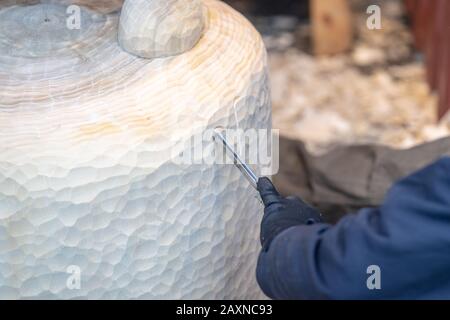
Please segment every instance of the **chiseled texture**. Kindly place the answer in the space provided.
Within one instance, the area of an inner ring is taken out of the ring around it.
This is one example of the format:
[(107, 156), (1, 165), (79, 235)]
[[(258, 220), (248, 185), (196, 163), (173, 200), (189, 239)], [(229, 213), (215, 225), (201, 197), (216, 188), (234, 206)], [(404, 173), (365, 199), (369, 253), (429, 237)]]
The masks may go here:
[[(262, 294), (256, 283), (254, 272), (259, 249), (258, 230), (262, 211), (254, 190), (232, 165), (180, 165), (173, 161), (175, 142), (189, 140), (195, 133), (217, 126), (248, 128), (270, 128), (270, 98), (266, 68), (266, 53), (259, 35), (243, 17), (221, 2), (213, 0), (202, 0), (206, 14), (205, 28), (199, 42), (185, 54), (163, 59), (141, 59), (122, 50), (117, 41), (119, 13), (83, 8), (81, 30), (69, 30), (63, 27), (66, 7), (48, 0), (34, 6), (18, 6), (0, 3), (0, 298), (101, 298), (174, 298), (208, 299), (221, 298), (259, 298)], [(70, 290), (65, 284), (70, 275), (65, 271), (71, 264), (81, 268), (81, 290)]]
[(119, 42), (123, 49), (138, 56), (146, 58), (156, 58), (170, 56), (182, 53), (192, 48), (198, 41), (203, 31), (204, 25), (204, 16), (202, 0), (126, 0), (123, 6), (119, 26)]

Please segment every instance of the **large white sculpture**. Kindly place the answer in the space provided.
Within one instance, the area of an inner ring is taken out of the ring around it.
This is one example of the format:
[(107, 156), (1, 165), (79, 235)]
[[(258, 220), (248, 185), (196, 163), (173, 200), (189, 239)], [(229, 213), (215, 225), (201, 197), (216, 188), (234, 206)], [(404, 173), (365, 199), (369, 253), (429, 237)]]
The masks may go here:
[[(0, 1), (0, 299), (26, 298), (201, 298), (258, 298), (262, 296), (254, 275), (259, 246), (258, 233), (262, 209), (254, 190), (235, 168), (229, 165), (179, 164), (173, 161), (175, 142), (189, 140), (194, 134), (219, 125), (230, 128), (270, 128), (270, 99), (266, 69), (266, 53), (259, 35), (247, 20), (220, 1), (202, 0), (203, 19), (200, 37), (188, 46), (168, 46), (169, 58), (146, 59), (136, 56), (135, 43), (122, 48), (118, 40), (120, 13), (117, 9), (117, 1), (93, 1), (81, 1), (80, 28), (67, 28), (67, 19), (76, 26), (77, 10), (68, 10), (69, 1), (26, 1)], [(142, 53), (149, 48), (139, 47)]]

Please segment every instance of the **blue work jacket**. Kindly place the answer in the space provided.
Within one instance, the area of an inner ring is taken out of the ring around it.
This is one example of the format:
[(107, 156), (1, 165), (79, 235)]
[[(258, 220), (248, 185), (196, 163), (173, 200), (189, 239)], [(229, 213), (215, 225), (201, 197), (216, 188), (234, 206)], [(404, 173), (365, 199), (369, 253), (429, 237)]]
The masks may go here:
[(431, 165), (397, 182), (388, 192), (384, 202), (380, 207), (363, 209), (355, 215), (347, 215), (334, 226), (326, 224), (292, 227), (279, 234), (272, 242), (268, 251), (260, 254), (257, 269), (257, 279), (262, 289), (269, 297), (277, 299), (450, 299), (450, 157), (445, 157)]

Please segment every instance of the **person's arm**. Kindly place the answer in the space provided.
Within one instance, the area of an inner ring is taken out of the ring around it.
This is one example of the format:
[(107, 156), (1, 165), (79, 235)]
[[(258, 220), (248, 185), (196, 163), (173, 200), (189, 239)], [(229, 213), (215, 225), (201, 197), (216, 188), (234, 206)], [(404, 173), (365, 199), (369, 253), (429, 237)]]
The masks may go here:
[[(269, 297), (279, 299), (388, 299), (417, 298), (450, 298), (450, 257), (448, 253), (450, 245), (450, 158), (447, 157), (424, 169), (400, 181), (390, 190), (384, 204), (379, 208), (362, 210), (356, 215), (345, 216), (336, 226), (321, 224), (292, 226), (278, 233), (272, 240), (268, 249), (261, 252), (257, 269), (257, 279), (262, 289)], [(371, 274), (379, 268), (380, 282)], [(372, 288), (378, 284), (382, 285), (380, 289)]]

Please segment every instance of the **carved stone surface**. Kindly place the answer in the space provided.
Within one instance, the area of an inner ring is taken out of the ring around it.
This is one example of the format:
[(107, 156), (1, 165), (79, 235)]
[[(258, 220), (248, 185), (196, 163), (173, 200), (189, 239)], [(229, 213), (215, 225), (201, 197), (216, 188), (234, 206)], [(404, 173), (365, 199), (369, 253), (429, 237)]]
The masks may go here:
[[(266, 68), (265, 48), (257, 32), (243, 17), (221, 2), (210, 0), (202, 0), (206, 13), (205, 27), (199, 42), (190, 50), (180, 55), (162, 59), (141, 59), (122, 50), (117, 41), (119, 12), (96, 11), (94, 7), (82, 9), (82, 29), (70, 31), (64, 28), (66, 7), (55, 3), (47, 3), (30, 6), (0, 5), (0, 298), (192, 298), (258, 298), (262, 295), (256, 283), (254, 273), (259, 246), (258, 232), (262, 209), (251, 186), (232, 165), (179, 165), (172, 160), (175, 142), (188, 140), (196, 133), (216, 126), (248, 128), (270, 128), (270, 98)], [(67, 286), (69, 266), (76, 266), (80, 270), (81, 288), (73, 290)]]
[(124, 3), (120, 19), (119, 32), (119, 41), (122, 47), (129, 52), (141, 57), (148, 58), (156, 58), (170, 56), (182, 53), (190, 49), (198, 42), (204, 27), (204, 16), (202, 0), (129, 0)]

